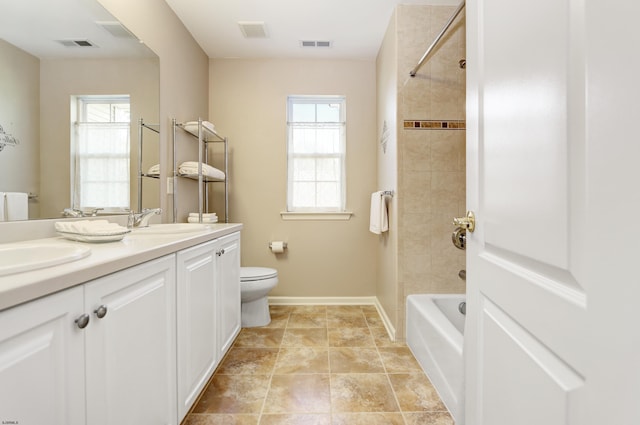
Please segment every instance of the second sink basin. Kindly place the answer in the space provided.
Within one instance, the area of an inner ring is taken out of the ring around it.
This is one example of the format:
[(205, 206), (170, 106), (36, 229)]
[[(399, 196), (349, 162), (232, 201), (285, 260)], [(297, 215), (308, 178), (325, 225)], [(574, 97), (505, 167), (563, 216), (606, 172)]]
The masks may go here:
[(0, 276), (40, 269), (78, 260), (87, 256), (91, 253), (90, 247), (62, 244), (49, 244), (35, 245), (26, 245), (10, 246), (6, 245), (0, 248)]
[(136, 235), (145, 235), (143, 234), (151, 235), (174, 234), (198, 232), (204, 231), (210, 229), (209, 225), (197, 223), (169, 223), (167, 224), (155, 224), (142, 228), (134, 228), (132, 233)]

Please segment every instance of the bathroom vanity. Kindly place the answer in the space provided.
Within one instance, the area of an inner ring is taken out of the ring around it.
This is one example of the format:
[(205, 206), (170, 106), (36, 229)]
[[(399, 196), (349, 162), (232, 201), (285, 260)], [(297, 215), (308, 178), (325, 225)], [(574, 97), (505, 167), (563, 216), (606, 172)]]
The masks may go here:
[[(240, 330), (240, 224), (216, 224), (203, 231), (183, 233), (132, 232), (119, 242), (90, 244), (91, 254), (73, 262), (0, 277), (0, 420), (4, 423), (37, 424), (180, 424)], [(82, 244), (57, 237), (49, 237), (10, 245), (33, 244)]]

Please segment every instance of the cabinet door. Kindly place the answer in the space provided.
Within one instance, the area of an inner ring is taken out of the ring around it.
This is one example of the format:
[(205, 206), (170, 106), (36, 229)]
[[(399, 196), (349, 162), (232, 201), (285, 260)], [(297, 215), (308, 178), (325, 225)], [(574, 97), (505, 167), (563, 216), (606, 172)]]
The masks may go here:
[(215, 272), (215, 258), (214, 249), (217, 241), (213, 241), (177, 253), (177, 274), (178, 278), (177, 295), (177, 318), (178, 404), (178, 418), (182, 420), (194, 402), (212, 374), (219, 360), (217, 345), (217, 334), (216, 330), (217, 322), (215, 304), (216, 299)]
[[(177, 420), (176, 404), (175, 303), (175, 255), (169, 255), (90, 282), (85, 286), (85, 308), (91, 315), (92, 322), (86, 336), (87, 411), (88, 423), (92, 425), (109, 424), (113, 425), (176, 424)], [(106, 314), (99, 318), (104, 312), (99, 309), (106, 306)]]
[(75, 319), (83, 314), (83, 287), (77, 287), (4, 311), (0, 313), (0, 423), (79, 425), (85, 423), (84, 368), (84, 335), (86, 330), (80, 328), (74, 323)]
[(240, 330), (241, 322), (240, 253), (240, 233), (234, 233), (234, 234), (220, 238), (218, 247), (216, 251), (217, 259), (217, 273), (218, 293), (219, 331), (219, 345), (220, 355), (223, 356), (229, 349)]

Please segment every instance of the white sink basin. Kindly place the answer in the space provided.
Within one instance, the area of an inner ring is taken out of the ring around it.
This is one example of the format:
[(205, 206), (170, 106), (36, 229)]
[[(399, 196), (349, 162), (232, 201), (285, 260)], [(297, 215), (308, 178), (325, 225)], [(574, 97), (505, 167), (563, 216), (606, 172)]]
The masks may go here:
[(91, 253), (91, 249), (88, 247), (63, 244), (55, 244), (37, 245), (19, 245), (14, 247), (10, 246), (0, 247), (0, 276), (34, 270), (53, 266), (78, 260), (87, 256)]
[(132, 234), (137, 235), (152, 235), (175, 234), (185, 233), (200, 232), (210, 229), (209, 225), (197, 223), (170, 223), (168, 224), (156, 224), (141, 228), (134, 228)]

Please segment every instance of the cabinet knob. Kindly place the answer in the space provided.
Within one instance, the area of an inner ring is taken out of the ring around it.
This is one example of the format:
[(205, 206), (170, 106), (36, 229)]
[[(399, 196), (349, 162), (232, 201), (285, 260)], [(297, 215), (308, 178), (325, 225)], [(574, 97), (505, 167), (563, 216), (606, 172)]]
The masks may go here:
[(217, 256), (220, 256), (224, 254), (226, 252), (224, 251), (226, 250), (222, 249), (216, 252)]
[(99, 319), (100, 317), (100, 319), (106, 316), (108, 310), (106, 305), (101, 305), (95, 310), (94, 311), (94, 312)]
[(90, 316), (87, 314), (82, 314), (82, 315), (78, 317), (75, 321), (75, 322), (78, 327), (78, 328), (83, 329), (88, 325), (90, 320)]

